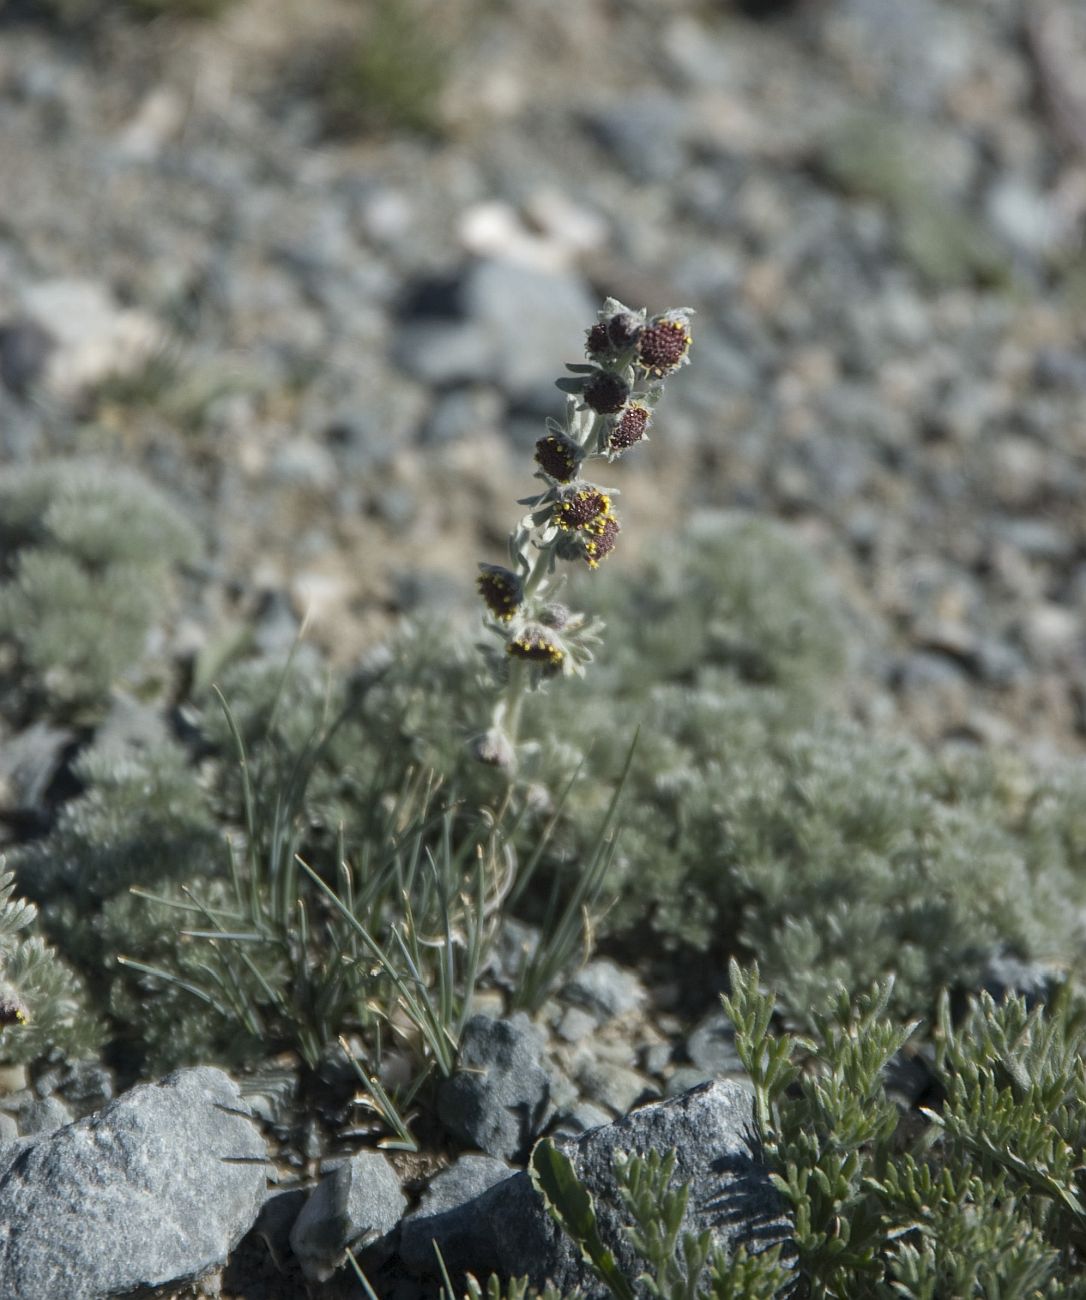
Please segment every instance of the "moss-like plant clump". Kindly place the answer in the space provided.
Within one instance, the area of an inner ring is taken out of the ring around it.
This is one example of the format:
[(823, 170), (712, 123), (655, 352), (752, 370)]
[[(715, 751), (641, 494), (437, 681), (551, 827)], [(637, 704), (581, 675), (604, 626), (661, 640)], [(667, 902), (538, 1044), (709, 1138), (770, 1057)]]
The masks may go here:
[(149, 631), (169, 605), (171, 568), (197, 556), (201, 545), (194, 527), (153, 485), (134, 471), (101, 463), (76, 460), (51, 462), (0, 473), (0, 707), (7, 718), (29, 717), (45, 712), (80, 721), (101, 711), (112, 683), (142, 657)]

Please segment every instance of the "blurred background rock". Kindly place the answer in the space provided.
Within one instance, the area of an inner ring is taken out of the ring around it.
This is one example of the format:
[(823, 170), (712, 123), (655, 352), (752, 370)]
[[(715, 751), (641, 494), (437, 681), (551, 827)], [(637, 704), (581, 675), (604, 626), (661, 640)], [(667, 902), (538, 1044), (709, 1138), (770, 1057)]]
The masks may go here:
[(219, 620), (253, 621), (264, 638), (289, 644), (300, 619), (335, 660), (350, 664), (402, 614), (426, 607), (474, 618), (474, 561), (499, 560), (518, 496), (531, 489), (529, 448), (561, 401), (553, 382), (606, 293), (654, 311), (685, 303), (697, 309), (694, 362), (662, 406), (651, 445), (613, 471), (627, 526), (611, 566), (629, 566), (698, 507), (743, 508), (786, 519), (848, 594), (866, 635), (865, 712), (899, 713), (916, 733), (1077, 753), (1086, 727), (1086, 326), (1086, 102), (1086, 5), (1068, 0), (652, 0), (0, 0), (0, 458), (16, 464), (78, 453), (138, 467), (198, 521), (209, 549), (197, 600)]

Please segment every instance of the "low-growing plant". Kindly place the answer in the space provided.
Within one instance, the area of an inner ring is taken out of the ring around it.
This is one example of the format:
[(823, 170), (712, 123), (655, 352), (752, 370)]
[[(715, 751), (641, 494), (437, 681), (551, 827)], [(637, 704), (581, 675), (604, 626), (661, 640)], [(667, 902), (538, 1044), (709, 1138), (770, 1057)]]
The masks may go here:
[(710, 1239), (680, 1232), (690, 1188), (673, 1185), (675, 1155), (657, 1151), (615, 1158), (616, 1187), (628, 1219), (627, 1236), (647, 1268), (636, 1277), (623, 1272), (599, 1232), (593, 1197), (579, 1180), (572, 1161), (545, 1138), (530, 1159), (533, 1182), (554, 1219), (580, 1248), (586, 1265), (618, 1300), (644, 1295), (659, 1298), (808, 1296), (814, 1298), (940, 1300), (944, 1297), (1057, 1298), (1086, 1296), (1086, 1122), (1086, 1011), (1066, 986), (1050, 1005), (1030, 1008), (1014, 994), (999, 1004), (983, 993), (956, 1023), (943, 996), (934, 1029), (929, 1105), (911, 1110), (885, 1093), (886, 1067), (921, 1027), (890, 1016), (891, 982), (852, 997), (844, 988), (814, 1018), (810, 1037), (775, 1032), (776, 1000), (762, 989), (757, 965), (745, 970), (733, 962), (724, 1007), (735, 1024), (737, 1049), (751, 1079), (758, 1147), (793, 1222), (792, 1258), (783, 1262), (780, 1249), (726, 1254)]
[(37, 913), (34, 905), (16, 897), (14, 873), (0, 870), (0, 1060), (9, 1063), (29, 1063), (55, 1047), (76, 1059), (94, 1054), (102, 1043), (103, 1027), (89, 1007), (80, 981), (32, 929)]
[[(114, 1019), (119, 1046), (142, 1072), (211, 1059), (238, 1066), (292, 1046), (312, 1073), (346, 1037), (368, 1102), (398, 1142), (410, 1144), (407, 1111), (430, 1073), (449, 1074), (491, 942), (518, 876), (507, 836), (516, 832), (517, 817), (507, 809), (504, 822), (483, 803), (463, 798), (418, 761), (427, 751), (413, 740), (413, 691), (391, 691), (378, 665), (348, 683), (322, 682), (307, 664), (240, 664), (227, 674), (220, 697), (188, 711), (188, 750), (167, 738), (134, 753), (101, 739), (77, 758), (73, 771), (86, 789), (61, 807), (53, 831), (11, 855), (26, 889), (43, 902), (49, 931), (92, 976)], [(583, 902), (592, 902), (612, 849), (614, 810), (589, 846), (594, 866), (567, 897), (556, 892), (554, 918), (521, 974), (518, 1004), (535, 1007), (565, 974), (567, 957), (579, 946)], [(414, 1079), (398, 1090), (384, 1087), (382, 1062), (391, 1046), (415, 1067)]]
[(794, 1274), (782, 1260), (780, 1244), (755, 1253), (742, 1243), (730, 1251), (707, 1230), (698, 1235), (682, 1229), (690, 1188), (674, 1185), (676, 1154), (651, 1151), (645, 1155), (616, 1153), (613, 1168), (618, 1199), (627, 1220), (625, 1235), (646, 1268), (634, 1277), (623, 1271), (599, 1232), (593, 1196), (579, 1180), (572, 1161), (547, 1138), (535, 1146), (530, 1163), (531, 1180), (556, 1224), (577, 1244), (587, 1267), (603, 1282), (616, 1300), (631, 1300), (643, 1296), (666, 1300), (768, 1300), (793, 1288)]
[[(659, 951), (757, 954), (793, 1020), (803, 1025), (837, 980), (853, 989), (895, 971), (894, 1014), (931, 1015), (940, 986), (975, 988), (992, 953), (1004, 949), (1023, 959), (1074, 957), (1084, 849), (1082, 778), (1069, 765), (1038, 774), (1020, 761), (963, 751), (938, 754), (825, 715), (846, 661), (844, 627), (816, 563), (778, 528), (742, 517), (703, 516), (639, 573), (582, 574), (613, 632), (586, 680), (575, 676), (523, 697), (516, 799), (502, 823), (520, 864), (510, 901), (565, 947), (542, 946), (519, 995), (529, 1007), (591, 934)], [(509, 774), (473, 761), (463, 745), (494, 689), (466, 643), (433, 627), (404, 632), (351, 680), (324, 683), (319, 670), (284, 674), (281, 666), (243, 662), (222, 678), (263, 801), (257, 819), (267, 823), (300, 758), (332, 717), (347, 713), (313, 757), (297, 817), (302, 858), (338, 890), (341, 859), (357, 865), (380, 832), (373, 810), (401, 789), (408, 769), (436, 771), (464, 809), (500, 808)], [(200, 942), (178, 944), (165, 907), (133, 912), (118, 891), (131, 885), (174, 898), (170, 881), (197, 887), (205, 906), (234, 911), (221, 826), (244, 838), (244, 800), (236, 747), (220, 706), (210, 698), (189, 712), (192, 744), (125, 758), (91, 750), (76, 762), (86, 792), (63, 806), (52, 833), (10, 855), (22, 889), (44, 903), (47, 933), (87, 973), (111, 965), (118, 950), (150, 965), (184, 969), (198, 957)], [(191, 1011), (185, 1033), (176, 1028), (185, 999), (141, 990), (140, 1030), (159, 1065), (203, 1050), (217, 1060), (227, 1038), (217, 1017)], [(599, 859), (596, 850), (632, 736), (615, 737), (617, 716), (641, 728), (624, 780), (620, 836)], [(589, 880), (615, 903), (606, 911), (589, 899), (590, 928), (568, 902)], [(113, 970), (109, 997), (126, 1015), (133, 996)]]
[(111, 685), (142, 658), (149, 631), (169, 607), (171, 569), (198, 556), (201, 542), (193, 526), (162, 493), (136, 471), (95, 461), (68, 460), (10, 469), (0, 473), (0, 707), (9, 720), (41, 715), (42, 711), (78, 722), (102, 713)]
[(1086, 1090), (1084, 1015), (1067, 988), (1050, 1005), (1029, 1009), (1017, 994), (998, 1004), (984, 992), (955, 1024), (947, 995), (939, 1001), (930, 1106), (905, 1112), (883, 1092), (882, 1076), (887, 1064), (919, 1027), (890, 1017), (891, 984), (854, 998), (840, 989), (831, 1007), (816, 1016), (810, 1039), (771, 1033), (776, 1001), (760, 988), (758, 967), (743, 971), (733, 962), (725, 1009), (736, 1025), (736, 1047), (754, 1085), (759, 1136), (775, 1183), (794, 1215), (798, 1267), (808, 1294), (815, 1297), (898, 1295), (916, 1300), (945, 1296), (1058, 1297), (1086, 1295), (1086, 1213), (1082, 1201), (1086, 1131), (1082, 1119)]
[[(129, 969), (200, 999), (225, 1033), (232, 1025), (261, 1056), (278, 1045), (295, 1047), (311, 1070), (348, 1030), (362, 1034), (374, 1056), (359, 1063), (363, 1082), (402, 1136), (407, 1128), (380, 1085), (380, 1041), (407, 1041), (421, 1072), (452, 1073), (458, 1037), (507, 882), (507, 862), (495, 824), (472, 818), (424, 772), (407, 768), (399, 779), (372, 754), (371, 788), (356, 791), (365, 809), (364, 824), (314, 823), (310, 787), (331, 775), (324, 758), (337, 733), (349, 718), (350, 702), (284, 747), (285, 734), (301, 719), (288, 700), (277, 717), (277, 704), (289, 690), (287, 666), (260, 745), (251, 749), (247, 737), (257, 716), (251, 706), (241, 722), (221, 699), (240, 783), (240, 824), (232, 834), (228, 886), (216, 880), (209, 895), (196, 880), (179, 894), (149, 896), (152, 903), (178, 910), (189, 953), (160, 967), (133, 956), (124, 960)], [(358, 768), (337, 770), (341, 782), (353, 787)]]
[(23, 891), (48, 911), (68, 899), (79, 910), (135, 886), (161, 886), (171, 881), (186, 882), (224, 869), (226, 852), (206, 791), (181, 745), (165, 740), (152, 749), (129, 753), (98, 744), (84, 750), (72, 765), (72, 774), (85, 790), (61, 806), (50, 835), (21, 846), (12, 856)]

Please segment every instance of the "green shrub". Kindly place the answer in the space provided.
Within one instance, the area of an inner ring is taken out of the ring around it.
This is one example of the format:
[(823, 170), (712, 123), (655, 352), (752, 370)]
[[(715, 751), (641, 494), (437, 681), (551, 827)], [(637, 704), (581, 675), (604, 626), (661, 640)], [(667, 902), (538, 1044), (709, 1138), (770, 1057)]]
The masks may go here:
[(941, 998), (935, 1032), (934, 1088), (932, 1108), (903, 1114), (882, 1092), (881, 1074), (890, 1058), (919, 1027), (892, 1018), (890, 984), (855, 999), (840, 989), (830, 1010), (815, 1017), (811, 1040), (771, 1036), (774, 999), (760, 990), (757, 966), (745, 973), (732, 964), (732, 994), (723, 1001), (737, 1028), (736, 1046), (753, 1080), (761, 1141), (776, 1184), (793, 1210), (800, 1276), (811, 1297), (900, 1295), (915, 1300), (947, 1296), (1066, 1297), (1086, 1295), (1084, 1186), (1086, 1075), (1084, 1013), (1066, 991), (1048, 1008), (1029, 1009), (1014, 995), (999, 1005), (983, 993), (958, 1025), (951, 1021), (948, 997)]
[(920, 1028), (893, 1018), (891, 983), (855, 997), (838, 988), (829, 1010), (815, 1016), (809, 1039), (772, 1033), (776, 1000), (760, 988), (758, 967), (743, 971), (733, 963), (725, 1009), (736, 1025), (736, 1046), (754, 1085), (757, 1135), (765, 1161), (793, 1221), (794, 1264), (782, 1265), (779, 1251), (724, 1257), (708, 1237), (679, 1236), (689, 1188), (673, 1185), (675, 1153), (654, 1152), (616, 1160), (616, 1179), (629, 1222), (628, 1237), (647, 1267), (637, 1278), (623, 1275), (596, 1229), (595, 1206), (569, 1160), (544, 1139), (531, 1158), (532, 1179), (559, 1226), (579, 1244), (586, 1264), (618, 1300), (634, 1298), (811, 1296), (812, 1300), (932, 1300), (1069, 1298), (1086, 1296), (1086, 1061), (1086, 1011), (1065, 989), (1050, 1007), (1031, 1010), (1016, 996), (998, 1005), (984, 993), (955, 1025), (944, 996), (936, 1024), (931, 1107), (909, 1111), (887, 1097), (882, 1078), (887, 1065)]

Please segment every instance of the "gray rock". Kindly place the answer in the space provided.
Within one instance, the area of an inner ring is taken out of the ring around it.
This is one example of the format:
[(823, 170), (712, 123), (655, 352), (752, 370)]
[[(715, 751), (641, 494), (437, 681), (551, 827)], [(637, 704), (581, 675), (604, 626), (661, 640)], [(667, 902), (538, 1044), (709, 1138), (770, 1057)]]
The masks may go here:
[(921, 1052), (901, 1049), (889, 1060), (884, 1070), (884, 1084), (888, 1097), (903, 1108), (915, 1106), (935, 1086), (936, 1078), (930, 1059)]
[(563, 989), (563, 996), (569, 1001), (588, 1009), (602, 1022), (638, 1009), (645, 1001), (645, 990), (639, 979), (631, 972), (622, 969), (609, 959), (601, 958), (588, 963)]
[(640, 1052), (640, 1066), (647, 1073), (651, 1075), (661, 1075), (670, 1062), (672, 1055), (672, 1048), (670, 1044), (665, 1042), (646, 1045)]
[(1026, 177), (1006, 173), (996, 180), (989, 191), (985, 203), (986, 214), (993, 228), (1018, 252), (1032, 258), (1044, 258), (1056, 251), (1067, 235), (1067, 222), (1061, 218), (1058, 205), (1053, 196), (1045, 194)]
[(1062, 561), (1072, 557), (1076, 548), (1076, 542), (1064, 529), (1044, 518), (1027, 517), (999, 519), (992, 528), (993, 536), (1019, 550), (1030, 559)]
[(1048, 388), (1067, 389), (1073, 392), (1086, 392), (1086, 358), (1073, 350), (1054, 347), (1043, 347), (1038, 350), (1034, 363), (1033, 378), (1037, 384)]
[(544, 1123), (549, 1097), (549, 1081), (541, 1063), (543, 1041), (525, 1014), (519, 1013), (502, 1021), (479, 1015), (473, 1016), (465, 1027), (460, 1044), (457, 1073), (442, 1083), (438, 1092), (438, 1115), (452, 1136), (493, 1156), (511, 1160), (522, 1159)]
[(18, 1126), (14, 1117), (8, 1113), (0, 1112), (0, 1145), (6, 1145), (17, 1140), (19, 1136)]
[(1060, 971), (1054, 965), (1036, 961), (1024, 961), (1008, 952), (1001, 950), (989, 955), (980, 986), (997, 1001), (1002, 1001), (1012, 994), (1022, 997), (1030, 1008), (1046, 1003), (1061, 981)]
[[(695, 1232), (710, 1230), (718, 1242), (733, 1247), (742, 1242), (764, 1247), (790, 1238), (790, 1225), (758, 1155), (753, 1133), (752, 1097), (748, 1091), (733, 1083), (712, 1083), (670, 1101), (648, 1106), (613, 1124), (593, 1130), (566, 1148), (579, 1176), (594, 1197), (601, 1235), (623, 1268), (631, 1277), (639, 1267), (625, 1234), (613, 1173), (614, 1156), (619, 1152), (675, 1151), (677, 1180), (691, 1185), (684, 1229)], [(562, 1291), (581, 1285), (591, 1300), (604, 1300), (610, 1294), (587, 1268), (577, 1247), (557, 1228), (524, 1171), (490, 1189), (478, 1198), (430, 1220), (431, 1229), (451, 1274), (527, 1275), (532, 1285), (540, 1286), (549, 1278)]]
[(65, 751), (74, 738), (74, 732), (52, 726), (44, 721), (37, 721), (15, 736), (5, 737), (0, 747), (0, 809), (8, 813), (17, 813), (44, 825), (47, 812), (43, 802), (46, 791), (63, 762)]
[(393, 577), (394, 591), (393, 600), (397, 609), (405, 613), (437, 615), (449, 617), (464, 607), (464, 584), (459, 578), (455, 578), (446, 571), (434, 569), (421, 569), (417, 565), (396, 573)]
[(551, 1131), (554, 1137), (567, 1137), (576, 1138), (593, 1129), (611, 1124), (613, 1118), (612, 1114), (591, 1102), (585, 1101), (577, 1104), (562, 1113)]
[(482, 381), (489, 377), (493, 366), (492, 350), (486, 331), (476, 322), (425, 320), (408, 323), (397, 332), (394, 353), (395, 362), (412, 377), (434, 386), (442, 386)]
[(95, 1058), (69, 1063), (62, 1069), (56, 1083), (56, 1090), (72, 1109), (76, 1117), (81, 1117), (101, 1108), (114, 1099), (114, 1079), (111, 1071)]
[(475, 1199), (496, 1184), (513, 1176), (516, 1172), (505, 1163), (490, 1156), (467, 1154), (432, 1179), (416, 1210), (402, 1221), (399, 1245), (400, 1258), (414, 1271), (424, 1273), (432, 1267), (435, 1258), (433, 1248), (434, 1235), (429, 1221)]
[(397, 1176), (383, 1155), (377, 1152), (364, 1151), (329, 1168), (299, 1214), (290, 1232), (291, 1246), (307, 1277), (317, 1281), (327, 1280), (345, 1261), (347, 1251), (363, 1247), (389, 1232), (399, 1220), (407, 1204)]
[(23, 291), (23, 304), (27, 318), (54, 339), (58, 345), (48, 352), (42, 372), (42, 384), (58, 397), (73, 398), (107, 377), (134, 373), (147, 362), (162, 341), (161, 327), (146, 313), (118, 305), (108, 287), (96, 281), (62, 278), (37, 281)]
[(1022, 651), (1002, 637), (978, 637), (974, 652), (974, 668), (980, 680), (986, 684), (1001, 688), (1020, 684), (1029, 677), (1029, 665)]
[(14, 1150), (16, 1156), (0, 1175), (0, 1293), (25, 1300), (85, 1300), (193, 1279), (222, 1263), (253, 1222), (264, 1199), (266, 1148), (229, 1077), (215, 1068), (178, 1071), (159, 1083), (138, 1086), (94, 1115)]
[(547, 1059), (544, 1063), (547, 1071), (549, 1083), (549, 1108), (551, 1116), (558, 1111), (564, 1111), (575, 1105), (580, 1096), (580, 1089), (569, 1076), (551, 1060)]
[(32, 320), (15, 319), (0, 324), (0, 380), (15, 396), (24, 397), (42, 376), (55, 343), (49, 332)]
[(290, 1234), (309, 1196), (303, 1188), (294, 1187), (268, 1196), (251, 1231), (262, 1235), (267, 1243), (269, 1250), (281, 1265), (290, 1250)]
[(0, 462), (16, 464), (30, 460), (49, 445), (46, 429), (47, 421), (43, 409), (30, 402), (24, 403), (9, 396), (7, 390), (0, 386)]
[(546, 272), (516, 263), (487, 258), (471, 263), (455, 281), (433, 290), (421, 285), (414, 306), (396, 332), (393, 356), (398, 365), (413, 377), (431, 385), (494, 384), (519, 403), (546, 400), (545, 411), (552, 412), (562, 406), (553, 386), (554, 378), (564, 372), (564, 362), (584, 359), (571, 353), (595, 319), (596, 305), (578, 276)]
[(299, 639), (300, 621), (296, 615), (288, 593), (278, 588), (261, 591), (252, 626), (253, 644), (265, 655), (272, 657), (285, 657), (294, 649)]
[(596, 321), (597, 304), (578, 275), (542, 272), (513, 262), (482, 260), (471, 268), (464, 284), (463, 299), (468, 319), (477, 323), (485, 333), (493, 363), (492, 380), (515, 400), (525, 401), (541, 391), (547, 395), (547, 411), (561, 409), (562, 399), (553, 387), (554, 379), (564, 373), (565, 362), (583, 360), (581, 353), (586, 330)]
[(695, 1066), (678, 1066), (666, 1082), (664, 1091), (667, 1098), (675, 1098), (689, 1091), (694, 1088), (703, 1086), (713, 1081), (712, 1074)]
[(577, 1071), (577, 1080), (586, 1099), (605, 1107), (616, 1115), (624, 1115), (640, 1102), (659, 1095), (659, 1089), (656, 1084), (635, 1070), (614, 1062), (596, 1060), (588, 1063)]
[(903, 656), (892, 663), (890, 669), (892, 684), (906, 694), (915, 692), (926, 696), (938, 691), (942, 696), (956, 696), (962, 693), (966, 676), (964, 668), (949, 656), (925, 651), (921, 651)]
[(17, 1124), (21, 1136), (42, 1136), (53, 1132), (71, 1123), (74, 1117), (71, 1110), (58, 1096), (48, 1096), (41, 1098), (33, 1097), (17, 1113)]
[(335, 456), (329, 448), (310, 438), (298, 437), (290, 440), (278, 449), (272, 458), (268, 470), (270, 480), (289, 488), (321, 492), (330, 491), (337, 481), (338, 471)]
[(827, 40), (831, 48), (851, 66), (864, 68), (868, 83), (877, 87), (877, 94), (894, 106), (921, 113), (936, 109), (950, 85), (969, 68), (971, 41), (957, 14), (931, 0), (914, 0), (908, 5), (897, 5), (891, 0), (845, 0), (826, 11)]
[(242, 1095), (256, 1117), (266, 1124), (286, 1126), (297, 1116), (298, 1074), (296, 1069), (269, 1063), (247, 1075), (242, 1085)]
[(268, 1196), (253, 1226), (232, 1253), (227, 1266), (222, 1275), (222, 1292), (227, 1296), (242, 1295), (267, 1299), (277, 1291), (262, 1288), (257, 1280), (274, 1278), (279, 1287), (284, 1274), (289, 1271), (296, 1277), (299, 1270), (291, 1257), (289, 1234), (309, 1194), (304, 1188), (292, 1187), (286, 1190), (274, 1192)]
[(117, 758), (138, 758), (171, 742), (170, 728), (162, 711), (130, 695), (117, 690), (111, 697), (109, 711), (96, 730), (93, 744), (96, 753)]
[(686, 1043), (687, 1053), (693, 1065), (708, 1074), (723, 1074), (744, 1073), (744, 1068), (735, 1048), (735, 1029), (733, 1024), (720, 1008), (706, 1015), (688, 1037)]
[(589, 1012), (579, 1007), (574, 1006), (566, 1009), (559, 1020), (555, 1028), (555, 1032), (563, 1041), (573, 1044), (578, 1043), (594, 1032), (597, 1026), (596, 1018)]
[(454, 389), (439, 398), (420, 434), (420, 441), (426, 445), (440, 445), (455, 442), (462, 438), (477, 435), (480, 431), (496, 429), (500, 423), (503, 405), (497, 392), (489, 387), (473, 385)]
[(684, 142), (686, 115), (680, 102), (673, 96), (657, 89), (640, 93), (593, 113), (588, 120), (589, 128), (610, 159), (636, 181), (668, 182), (677, 179), (687, 163)]
[(502, 987), (509, 989), (515, 988), (526, 964), (534, 954), (539, 945), (539, 929), (508, 916), (503, 921), (489, 955), (488, 973), (494, 981)]
[[(16, 1137), (12, 1140), (6, 1140), (0, 1147), (0, 1180), (14, 1166), (23, 1154), (33, 1148), (39, 1139), (32, 1137)], [(12, 1117), (5, 1115), (4, 1119), (13, 1123)], [(4, 1278), (0, 1275), (0, 1286)]]

